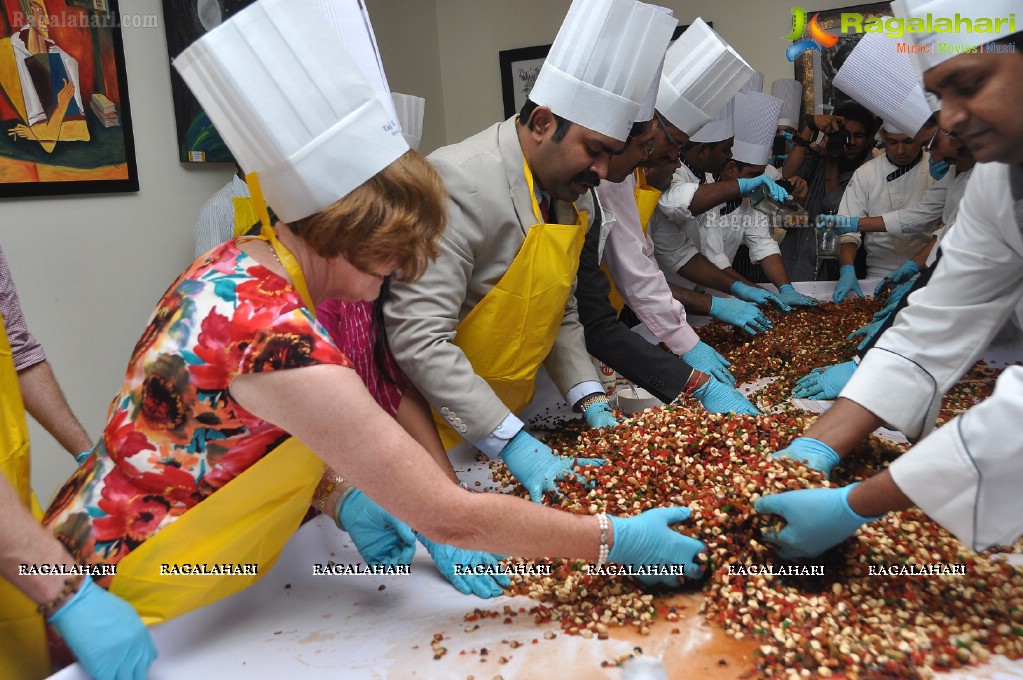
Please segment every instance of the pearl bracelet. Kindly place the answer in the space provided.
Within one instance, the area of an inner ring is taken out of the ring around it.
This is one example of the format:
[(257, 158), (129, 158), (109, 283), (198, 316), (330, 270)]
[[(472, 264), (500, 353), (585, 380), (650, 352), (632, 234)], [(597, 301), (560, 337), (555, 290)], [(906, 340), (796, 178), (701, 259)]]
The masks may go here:
[(598, 560), (596, 566), (599, 568), (605, 564), (609, 556), (610, 549), (608, 544), (610, 523), (606, 513), (599, 513), (597, 517), (600, 530), (600, 544), (598, 556)]

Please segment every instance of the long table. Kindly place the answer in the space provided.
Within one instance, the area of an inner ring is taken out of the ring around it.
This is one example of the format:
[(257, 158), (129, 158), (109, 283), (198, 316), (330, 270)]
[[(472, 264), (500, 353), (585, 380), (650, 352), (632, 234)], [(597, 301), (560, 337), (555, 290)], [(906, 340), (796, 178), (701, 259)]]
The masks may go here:
[[(520, 611), (536, 604), (523, 597), (505, 597), (487, 600), (459, 594), (439, 575), (427, 553), (420, 546), (407, 576), (314, 575), (314, 564), (357, 564), (361, 559), (348, 537), (322, 516), (305, 524), (288, 543), (278, 564), (260, 582), (243, 592), (151, 629), (161, 654), (149, 675), (156, 680), (201, 677), (234, 678), (306, 678), (341, 677), (349, 679), (410, 678), (558, 678), (564, 680), (616, 679), (625, 677), (621, 670), (601, 666), (641, 647), (645, 656), (661, 662), (671, 678), (740, 678), (752, 668), (754, 643), (739, 643), (703, 621), (698, 612), (701, 595), (687, 595), (687, 614), (678, 624), (658, 623), (648, 637), (629, 631), (615, 631), (607, 641), (563, 635), (555, 624), (542, 627)], [(488, 466), (477, 462), (471, 447), (463, 446), (450, 452), (458, 474), (477, 488), (493, 487)], [(950, 678), (1023, 679), (1023, 663), (995, 656), (990, 664), (945, 675)], [(535, 401), (524, 417), (571, 414), (549, 380), (541, 380)], [(998, 364), (1023, 358), (1021, 334), (1009, 332), (984, 357)], [(798, 290), (829, 300), (833, 282), (795, 284)], [(88, 677), (76, 664), (52, 676), (61, 680), (83, 680)], [(475, 608), (501, 612), (497, 618), (464, 621)], [(432, 642), (437, 634), (447, 652), (437, 660)], [(865, 292), (873, 289), (872, 281), (861, 284)], [(706, 320), (693, 318), (694, 326)], [(509, 606), (513, 615), (502, 613)]]

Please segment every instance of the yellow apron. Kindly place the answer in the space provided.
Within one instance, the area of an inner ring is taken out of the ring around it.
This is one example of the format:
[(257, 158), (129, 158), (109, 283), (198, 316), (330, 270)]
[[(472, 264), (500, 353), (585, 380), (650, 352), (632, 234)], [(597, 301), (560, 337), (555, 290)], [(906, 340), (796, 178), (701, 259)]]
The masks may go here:
[[(36, 605), (5, 579), (0, 579), (0, 669), (4, 669), (4, 677), (32, 679), (43, 678), (51, 673), (43, 620), (37, 612)], [(28, 430), (16, 372), (2, 317), (0, 315), (0, 472), (14, 488), (25, 507), (29, 508), (37, 519), (42, 515), (30, 486), (30, 451)]]
[[(639, 167), (636, 171), (636, 187), (634, 191), (641, 226), (644, 234), (648, 233), (649, 223), (662, 193), (647, 184), (643, 170)], [(609, 300), (619, 314), (625, 305), (623, 297), (618, 290), (606, 264), (601, 264), (601, 268), (608, 278), (611, 289)]]
[[(281, 444), (256, 463), (149, 539), (120, 561), (110, 591), (130, 602), (147, 624), (159, 623), (238, 592), (260, 579), (275, 563), (284, 545), (298, 527), (307, 510), (325, 467), (322, 461), (293, 436)], [(250, 177), (254, 206), (263, 224), (262, 238), (270, 241), (289, 274), (296, 289), (309, 309), (314, 310), (303, 276), (292, 254), (278, 241), (270, 228), (258, 184)], [(257, 564), (256, 575), (230, 575), (198, 576), (161, 574), (161, 564)]]
[(259, 220), (259, 219), (250, 197), (237, 197), (232, 199), (234, 210), (234, 224), (233, 235), (235, 238), (247, 234)]
[[(578, 211), (576, 224), (547, 224), (543, 222), (533, 188), (534, 184), (528, 164), (524, 163), (526, 181), (537, 222), (528, 231), (519, 252), (502, 278), (457, 326), (454, 344), (462, 349), (478, 376), (484, 379), (508, 408), (515, 413), (528, 405), (533, 396), (537, 371), (553, 346), (563, 321), (565, 308), (576, 274), (588, 224), (588, 213)], [(433, 412), (445, 448), (450, 449), (462, 440), (439, 413)]]

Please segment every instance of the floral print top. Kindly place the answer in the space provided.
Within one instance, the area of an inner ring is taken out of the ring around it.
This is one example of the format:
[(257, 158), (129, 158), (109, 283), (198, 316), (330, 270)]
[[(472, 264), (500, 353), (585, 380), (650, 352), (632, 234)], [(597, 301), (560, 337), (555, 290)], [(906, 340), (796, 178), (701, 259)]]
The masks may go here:
[(136, 487), (163, 495), (173, 505), (193, 506), (256, 462), (287, 436), (283, 430), (249, 413), (234, 401), (228, 389), (235, 375), (327, 364), (351, 365), (288, 282), (239, 250), (234, 241), (228, 241), (186, 270), (163, 296), (133, 352), (121, 391), (112, 402), (102, 440), (111, 459)]

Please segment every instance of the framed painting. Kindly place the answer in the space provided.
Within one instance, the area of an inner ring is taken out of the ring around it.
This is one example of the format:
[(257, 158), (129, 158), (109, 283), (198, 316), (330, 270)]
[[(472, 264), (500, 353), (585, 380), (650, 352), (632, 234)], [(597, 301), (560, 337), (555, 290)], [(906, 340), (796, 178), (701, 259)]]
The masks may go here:
[(795, 77), (803, 86), (803, 98), (802, 113), (830, 114), (833, 110), (852, 99), (833, 87), (832, 83), (836, 73), (861, 38), (863, 33), (841, 32), (841, 13), (857, 13), (863, 15), (863, 23), (872, 18), (892, 15), (890, 2), (876, 2), (817, 12), (807, 11), (808, 16), (817, 15), (820, 27), (838, 37), (838, 42), (832, 47), (806, 52), (794, 61)]
[[(172, 95), (176, 125), (179, 160), (187, 163), (235, 162), (233, 157), (207, 116), (173, 66), (170, 66)], [(170, 60), (174, 58), (197, 39), (220, 24), (234, 13), (251, 4), (255, 0), (163, 0), (164, 20)]]
[[(541, 68), (549, 52), (551, 44), (499, 51), (499, 58), (505, 118), (510, 117), (521, 110), (531, 91)], [(672, 42), (680, 36), (689, 25), (676, 27), (671, 38)], [(709, 21), (708, 26), (714, 26)]]
[(157, 15), (120, 15), (117, 0), (0, 0), (0, 197), (138, 191), (138, 180), (120, 26), (157, 27)]

